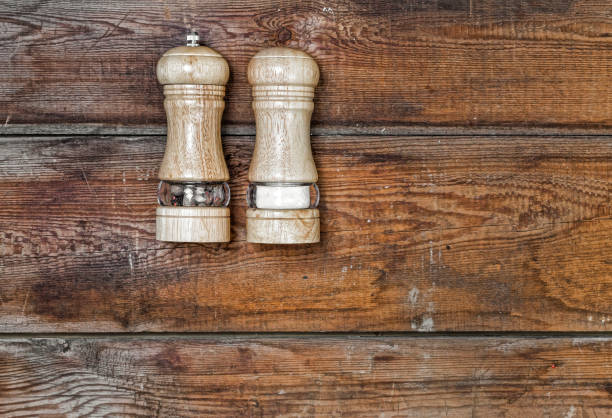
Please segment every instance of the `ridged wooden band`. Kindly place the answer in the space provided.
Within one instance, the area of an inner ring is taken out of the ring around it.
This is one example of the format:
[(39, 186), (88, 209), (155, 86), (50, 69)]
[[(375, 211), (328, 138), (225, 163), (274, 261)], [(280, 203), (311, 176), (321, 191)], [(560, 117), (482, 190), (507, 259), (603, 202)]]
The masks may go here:
[(186, 99), (191, 97), (201, 99), (210, 98), (214, 100), (222, 99), (225, 95), (225, 86), (211, 85), (164, 85), (164, 95), (168, 98), (176, 98), (178, 97)]
[(202, 243), (211, 242), (229, 242), (230, 238), (230, 210), (226, 207), (185, 207), (161, 206), (156, 209), (156, 239), (161, 241), (182, 242), (198, 242)]
[(247, 211), (247, 241), (252, 243), (273, 244), (299, 244), (316, 243), (320, 241), (320, 226), (319, 213), (318, 209), (277, 210), (257, 209), (249, 208)]
[(265, 99), (270, 97), (279, 98), (285, 98), (288, 100), (312, 100), (314, 96), (314, 87), (298, 86), (270, 85), (266, 85), (253, 86), (252, 93), (255, 100)]

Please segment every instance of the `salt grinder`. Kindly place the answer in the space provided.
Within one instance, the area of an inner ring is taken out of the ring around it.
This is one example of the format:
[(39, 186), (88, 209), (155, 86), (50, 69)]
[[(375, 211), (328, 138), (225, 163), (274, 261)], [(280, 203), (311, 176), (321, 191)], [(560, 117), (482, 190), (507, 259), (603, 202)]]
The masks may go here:
[(318, 177), (311, 150), (310, 137), (310, 122), (313, 109), (314, 89), (319, 79), (319, 69), (313, 58), (304, 52), (287, 48), (270, 48), (257, 53), (248, 64), (248, 79), (253, 88), (253, 108), (256, 120), (256, 143), (249, 171), (249, 186), (247, 192), (247, 241), (252, 243), (289, 244), (315, 243), (320, 241), (320, 225), (318, 208), (319, 192), (316, 184)]
[(176, 47), (166, 52), (157, 63), (157, 79), (164, 87), (164, 106), (167, 116), (167, 140), (165, 152), (159, 172), (158, 205), (156, 213), (156, 238), (162, 241), (189, 242), (226, 242), (230, 240), (230, 214), (229, 209), (230, 191), (227, 182), (229, 175), (223, 153), (220, 134), (222, 114), (225, 106), (224, 102), (225, 86), (229, 77), (229, 68), (225, 59), (214, 50), (200, 45), (196, 32), (187, 36), (187, 46)]

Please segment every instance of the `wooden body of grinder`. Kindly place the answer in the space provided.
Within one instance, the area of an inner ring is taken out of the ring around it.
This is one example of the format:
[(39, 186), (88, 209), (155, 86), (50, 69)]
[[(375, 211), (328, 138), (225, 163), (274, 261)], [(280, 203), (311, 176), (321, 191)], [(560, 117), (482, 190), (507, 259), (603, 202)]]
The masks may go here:
[(320, 242), (320, 230), (318, 205), (319, 193), (316, 183), (318, 178), (310, 143), (310, 122), (313, 109), (314, 89), (319, 79), (319, 69), (313, 58), (303, 52), (287, 48), (270, 48), (257, 53), (251, 60), (248, 67), (248, 79), (253, 88), (253, 106), (256, 122), (256, 143), (249, 171), (250, 184), (247, 193), (247, 241), (254, 243), (279, 244), (295, 244)]
[(229, 187), (226, 182), (229, 176), (223, 153), (220, 134), (226, 84), (229, 77), (229, 68), (225, 59), (215, 51), (198, 44), (197, 34), (188, 35), (188, 46), (174, 48), (166, 52), (157, 64), (157, 78), (164, 87), (164, 106), (167, 116), (168, 133), (165, 153), (159, 172), (158, 207), (156, 214), (156, 238), (162, 241), (189, 242), (226, 242), (230, 240)]

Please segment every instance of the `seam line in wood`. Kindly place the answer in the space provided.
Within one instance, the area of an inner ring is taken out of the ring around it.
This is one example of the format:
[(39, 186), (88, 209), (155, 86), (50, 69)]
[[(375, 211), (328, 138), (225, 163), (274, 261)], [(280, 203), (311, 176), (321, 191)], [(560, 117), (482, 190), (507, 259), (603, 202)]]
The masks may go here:
[[(312, 136), (420, 136), (552, 136), (612, 136), (612, 128), (588, 128), (554, 127), (487, 126), (471, 128), (447, 126), (314, 126), (311, 131)], [(99, 136), (163, 136), (167, 134), (166, 127), (153, 125), (139, 126), (121, 126), (90, 124), (16, 124), (4, 126), (0, 125), (0, 136), (60, 136), (77, 135), (84, 136), (88, 135)], [(222, 126), (222, 135), (231, 136), (255, 136), (255, 124), (240, 125), (231, 124)]]
[(127, 331), (123, 332), (102, 332), (98, 333), (86, 332), (67, 332), (0, 333), (0, 340), (35, 338), (94, 339), (214, 339), (232, 339), (236, 340), (257, 339), (266, 339), (299, 338), (317, 340), (341, 339), (368, 340), (399, 338), (414, 339), (483, 339), (494, 338), (539, 339), (582, 338), (612, 340), (612, 331), (602, 331), (598, 332), (586, 331), (443, 331), (435, 332), (399, 331), (388, 331), (306, 332), (259, 332), (255, 331), (219, 332), (142, 332)]

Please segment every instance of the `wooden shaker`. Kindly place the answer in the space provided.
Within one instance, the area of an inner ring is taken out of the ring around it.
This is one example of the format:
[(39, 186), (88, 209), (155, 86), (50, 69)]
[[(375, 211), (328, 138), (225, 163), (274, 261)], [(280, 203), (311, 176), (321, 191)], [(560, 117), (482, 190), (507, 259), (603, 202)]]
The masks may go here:
[(310, 137), (310, 122), (313, 109), (314, 90), (319, 80), (319, 69), (313, 58), (304, 52), (288, 48), (277, 47), (261, 51), (252, 58), (248, 67), (248, 79), (253, 88), (253, 106), (256, 122), (256, 143), (249, 171), (250, 184), (247, 193), (247, 241), (254, 243), (279, 244), (299, 244), (320, 242), (320, 229), (318, 205), (319, 193), (316, 184), (318, 177), (311, 150)]
[(228, 206), (230, 195), (229, 187), (226, 182), (229, 176), (223, 153), (220, 133), (222, 115), (225, 105), (224, 101), (225, 87), (229, 77), (229, 68), (225, 59), (218, 52), (203, 46), (199, 46), (197, 34), (189, 34), (187, 46), (172, 48), (164, 54), (157, 64), (157, 79), (164, 87), (164, 106), (167, 116), (167, 140), (165, 152), (159, 172), (158, 207), (156, 213), (156, 239), (163, 241), (188, 242), (226, 242), (230, 240), (230, 215)]

